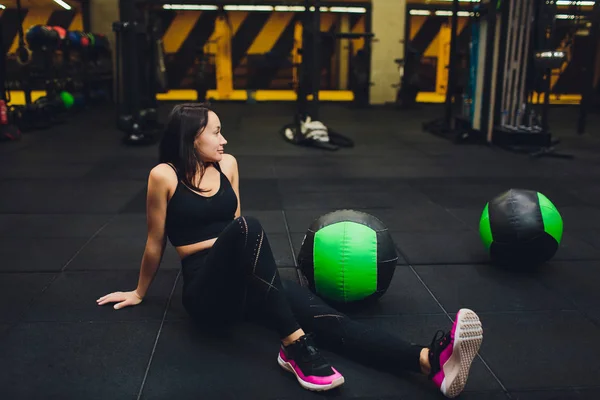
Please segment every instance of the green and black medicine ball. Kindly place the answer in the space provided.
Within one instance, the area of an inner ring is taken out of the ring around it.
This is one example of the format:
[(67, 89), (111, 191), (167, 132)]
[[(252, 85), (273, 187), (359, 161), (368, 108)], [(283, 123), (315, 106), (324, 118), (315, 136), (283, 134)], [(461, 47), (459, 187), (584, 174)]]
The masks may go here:
[(387, 291), (394, 273), (398, 257), (393, 240), (386, 226), (374, 216), (353, 210), (339, 210), (321, 216), (312, 223), (305, 235), (298, 257), (299, 267), (306, 277), (310, 288), (313, 292), (331, 303), (342, 305), (355, 304), (364, 301), (378, 299)]
[(485, 207), (481, 216), (479, 229), (482, 240), (488, 251), (492, 262), (503, 265), (511, 265), (520, 266), (524, 265), (535, 266), (550, 260), (555, 254), (561, 242), (563, 231), (563, 219), (554, 204), (545, 196), (537, 191), (518, 189), (510, 189), (491, 200)]

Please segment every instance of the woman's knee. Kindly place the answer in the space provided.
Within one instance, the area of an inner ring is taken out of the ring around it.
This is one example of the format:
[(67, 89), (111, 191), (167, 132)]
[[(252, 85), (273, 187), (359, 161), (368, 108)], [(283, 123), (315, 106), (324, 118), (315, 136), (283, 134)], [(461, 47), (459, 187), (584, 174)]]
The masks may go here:
[(250, 234), (260, 234), (264, 231), (262, 225), (258, 219), (254, 217), (250, 216), (239, 216), (236, 221), (241, 225), (243, 232)]

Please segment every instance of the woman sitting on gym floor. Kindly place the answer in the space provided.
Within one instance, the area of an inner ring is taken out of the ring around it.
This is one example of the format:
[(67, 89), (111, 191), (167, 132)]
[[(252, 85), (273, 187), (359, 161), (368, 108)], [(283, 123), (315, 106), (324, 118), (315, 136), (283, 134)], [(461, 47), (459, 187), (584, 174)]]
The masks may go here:
[(218, 116), (202, 104), (181, 104), (172, 109), (160, 147), (160, 163), (151, 170), (148, 178), (147, 209), (148, 235), (137, 288), (132, 291), (111, 293), (97, 300), (98, 305), (114, 303), (115, 310), (141, 303), (159, 267), (168, 238), (182, 259), (183, 289), (183, 305), (192, 318), (212, 327), (226, 327), (245, 318), (263, 322), (277, 331), (281, 340), (277, 361), (282, 368), (294, 374), (302, 387), (311, 390), (328, 390), (342, 385), (345, 379), (321, 354), (315, 344), (375, 367), (395, 372), (404, 371), (426, 374), (445, 396), (455, 397), (464, 389), (471, 364), (481, 344), (483, 331), (478, 317), (472, 310), (460, 309), (449, 333), (437, 331), (429, 347), (409, 343), (389, 333), (355, 321), (331, 307), (305, 287), (291, 281), (282, 282), (265, 232), (257, 218), (241, 216), (238, 167), (235, 157), (224, 153), (225, 141)]

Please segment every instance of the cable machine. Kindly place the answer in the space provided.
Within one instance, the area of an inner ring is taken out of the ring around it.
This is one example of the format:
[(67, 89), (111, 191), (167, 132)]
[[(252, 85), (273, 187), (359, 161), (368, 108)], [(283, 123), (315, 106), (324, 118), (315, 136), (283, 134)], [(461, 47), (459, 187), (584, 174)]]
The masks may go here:
[[(514, 151), (528, 153), (533, 156), (548, 156), (569, 158), (573, 156), (557, 153), (554, 148), (560, 141), (552, 137), (548, 123), (551, 71), (565, 63), (565, 53), (554, 48), (553, 35), (555, 26), (556, 4), (552, 1), (510, 0), (483, 0), (474, 9), (470, 58), (470, 80), (467, 92), (461, 103), (456, 99), (452, 100), (452, 85), (456, 75), (456, 46), (451, 44), (452, 50), (449, 68), (449, 88), (446, 99), (444, 118), (423, 124), (424, 130), (460, 143), (472, 142), (493, 144)], [(459, 1), (454, 0), (452, 20), (452, 42), (456, 42), (456, 29)], [(535, 106), (533, 97), (534, 89), (545, 98), (543, 104)]]
[(113, 30), (116, 35), (116, 61), (117, 71), (116, 75), (117, 97), (117, 127), (125, 133), (123, 143), (130, 145), (146, 145), (155, 143), (162, 130), (162, 125), (158, 122), (156, 93), (166, 90), (166, 73), (164, 65), (164, 54), (158, 22), (151, 10), (142, 6), (144, 2), (132, 0), (119, 0), (120, 20), (113, 23)]

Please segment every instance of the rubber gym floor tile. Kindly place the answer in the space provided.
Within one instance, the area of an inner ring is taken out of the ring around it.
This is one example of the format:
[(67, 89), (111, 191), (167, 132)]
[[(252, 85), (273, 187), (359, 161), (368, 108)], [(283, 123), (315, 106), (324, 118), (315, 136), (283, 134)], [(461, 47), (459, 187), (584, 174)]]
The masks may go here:
[(463, 222), (468, 228), (472, 230), (479, 231), (479, 225), (480, 221), (484, 208), (485, 204), (480, 207), (453, 208), (446, 209), (449, 213)]
[(480, 314), (485, 330), (485, 338), (480, 353), (500, 380), (510, 390), (547, 389), (555, 389), (597, 385), (600, 374), (600, 366), (597, 362), (597, 355), (600, 351), (600, 343), (598, 339), (600, 329), (578, 312), (566, 311), (549, 311), (542, 312), (498, 313)]
[(2, 155), (2, 159), (4, 160), (12, 156), (29, 147), (34, 143), (35, 139), (31, 134), (26, 136), (21, 136), (21, 140), (11, 142), (4, 145), (0, 147), (0, 155)]
[[(583, 314), (591, 321), (597, 326), (600, 328), (600, 308), (596, 308), (592, 309), (587, 309), (583, 311)], [(598, 307), (597, 305), (594, 307)]]
[(240, 179), (240, 197), (242, 209), (263, 210), (280, 210), (282, 207), (282, 201), (278, 189), (276, 179)]
[(120, 291), (130, 291), (136, 288), (139, 275), (139, 271), (121, 271), (63, 272), (58, 277), (31, 305), (24, 317), (24, 321), (48, 321), (57, 322), (100, 321), (160, 320), (161, 320), (176, 279), (178, 271), (159, 269), (150, 289), (143, 302), (136, 306), (115, 310), (112, 303), (101, 306), (97, 305), (96, 300), (101, 297), (110, 293)]
[(117, 156), (107, 157), (100, 161), (94, 164), (86, 176), (87, 179), (117, 179), (122, 180), (126, 179), (147, 181), (152, 168), (159, 164), (158, 155), (152, 157), (134, 156), (130, 154), (125, 156)]
[(0, 301), (0, 322), (12, 322), (18, 320), (29, 305), (36, 297), (40, 295), (43, 289), (51, 282), (55, 275), (51, 273), (2, 273), (0, 276), (0, 292), (5, 299), (10, 299), (10, 301)]
[(394, 206), (394, 198), (383, 191), (377, 192), (355, 192), (341, 193), (323, 192), (325, 193), (315, 192), (285, 193), (282, 195), (283, 201), (283, 208), (287, 210), (326, 208), (341, 209), (381, 208), (388, 208)]
[[(186, 321), (180, 322), (168, 322), (164, 324), (143, 392), (143, 399), (160, 399), (174, 395), (180, 398), (212, 398), (277, 399), (312, 399), (323, 398), (322, 394), (303, 389), (292, 374), (281, 369), (276, 360), (279, 345), (276, 333), (258, 326), (245, 324), (235, 329), (227, 337), (204, 335)], [(343, 386), (328, 393), (326, 397), (347, 398), (365, 398), (369, 399), (396, 396), (406, 384), (402, 379), (367, 367), (355, 366), (353, 362), (335, 355), (325, 350), (324, 354), (345, 376), (346, 382)], [(433, 394), (435, 389), (428, 389)]]
[[(293, 179), (279, 180), (279, 189), (283, 195), (287, 197), (308, 195), (312, 196), (315, 193), (333, 197), (337, 196), (358, 196), (371, 193), (375, 193), (392, 197), (394, 201), (393, 205), (404, 205), (418, 203), (427, 202), (428, 198), (417, 190), (408, 185), (403, 179), (391, 178), (342, 178), (335, 179), (324, 179), (320, 178), (308, 180), (304, 179)], [(383, 204), (377, 204), (375, 208), (381, 208)], [(322, 204), (315, 208), (323, 208)], [(326, 203), (324, 207), (330, 207)], [(387, 200), (383, 199), (386, 204)]]
[(574, 195), (580, 198), (584, 202), (590, 206), (595, 207), (600, 203), (600, 188), (597, 183), (589, 183), (584, 185), (580, 185), (569, 191)]
[(0, 181), (0, 193), (10, 193), (10, 196), (0, 197), (0, 213), (13, 213), (36, 214), (44, 213), (63, 214), (103, 214), (116, 212), (121, 208), (138, 192), (141, 185), (130, 181), (91, 182), (84, 180), (77, 181), (59, 180), (54, 181), (46, 180), (33, 183), (29, 181)]
[[(165, 315), (165, 320), (169, 321), (186, 320), (190, 318), (182, 303), (183, 285), (183, 278), (181, 274), (176, 283), (166, 316)], [(298, 274), (295, 268), (285, 267), (277, 269), (282, 280), (289, 280), (298, 282)]]
[(147, 210), (146, 206), (147, 190), (147, 185), (142, 188), (137, 190), (134, 196), (131, 197), (129, 201), (122, 206), (118, 211), (119, 213), (126, 214), (145, 214)]
[(88, 238), (34, 238), (4, 237), (0, 242), (0, 272), (45, 272), (60, 271), (86, 242)]
[(359, 159), (355, 157), (338, 157), (326, 158), (306, 157), (302, 158), (298, 157), (285, 160), (278, 160), (274, 165), (274, 170), (275, 176), (279, 179), (295, 179), (299, 178), (304, 179), (318, 177), (321, 179), (335, 179), (340, 178), (349, 179), (368, 179), (414, 177), (438, 176), (444, 173), (443, 169), (423, 162), (419, 165), (404, 164), (404, 165), (393, 164), (387, 165), (381, 165), (381, 159), (377, 157), (371, 157)]
[(48, 399), (48, 398), (101, 400), (111, 398), (134, 398), (137, 394), (142, 382), (150, 354), (161, 322), (130, 322), (122, 321), (117, 323), (96, 323), (90, 322), (68, 323), (23, 323), (11, 329), (0, 343), (0, 368), (3, 372), (0, 376), (0, 397), (8, 399)]
[(579, 206), (580, 207), (560, 207), (558, 210), (562, 217), (565, 231), (570, 230), (590, 230), (597, 229), (600, 225), (600, 209), (596, 208)]
[[(100, 237), (98, 236), (87, 243), (68, 265), (67, 270), (72, 271), (78, 270), (82, 271), (97, 270), (139, 270), (146, 244), (147, 236), (131, 237)], [(180, 268), (180, 259), (173, 246), (167, 245), (165, 249), (161, 264), (161, 268), (172, 269), (176, 269)]]
[(542, 282), (557, 293), (559, 293), (573, 301), (575, 305), (581, 308), (600, 307), (600, 292), (598, 289), (598, 282), (600, 282), (600, 271), (598, 268), (598, 261), (569, 262), (563, 261), (553, 261), (542, 267), (539, 275)]
[(277, 363), (278, 341), (277, 334), (261, 327), (245, 324), (235, 328), (230, 335), (205, 335), (188, 321), (164, 322), (141, 397), (146, 400), (172, 398), (231, 399), (229, 398), (270, 399), (284, 396), (294, 398), (305, 394), (293, 376), (283, 371)]
[(444, 207), (450, 208), (469, 207), (479, 207), (484, 208), (485, 204), (499, 194), (511, 188), (503, 184), (487, 183), (465, 184), (461, 183), (441, 184), (422, 183), (416, 180), (412, 185), (430, 198), (434, 202)]
[(0, 237), (31, 238), (58, 238), (81, 237), (91, 237), (110, 220), (111, 215), (93, 214), (81, 214), (77, 215), (67, 214), (0, 214)]
[(85, 177), (88, 173), (92, 166), (88, 164), (62, 163), (58, 163), (52, 162), (29, 165), (10, 164), (2, 162), (0, 164), (0, 180), (9, 179), (21, 180), (24, 179), (73, 179)]
[(105, 226), (98, 233), (98, 237), (119, 238), (146, 238), (148, 234), (147, 218), (145, 213), (137, 213), (135, 214), (119, 214), (113, 215)]
[(399, 206), (395, 209), (363, 209), (362, 211), (366, 212), (378, 218), (387, 226), (390, 231), (413, 232), (434, 232), (441, 231), (445, 232), (456, 231), (466, 231), (469, 227), (462, 221), (438, 205), (430, 202), (424, 202), (420, 203), (413, 203)]
[(3, 162), (9, 162), (18, 165), (36, 165), (49, 163), (58, 164), (86, 164), (91, 168), (95, 163), (100, 161), (106, 157), (106, 152), (98, 148), (94, 151), (80, 151), (82, 146), (79, 145), (79, 149), (72, 147), (65, 147), (66, 138), (61, 138), (57, 146), (53, 147), (45, 143), (37, 142), (30, 145), (23, 151), (14, 152), (3, 157)]
[[(440, 192), (439, 197), (443, 197), (445, 194), (450, 193), (451, 197), (456, 197), (450, 201), (457, 203), (455, 208), (463, 208), (466, 206), (460, 203), (460, 196), (469, 198), (472, 193), (459, 193), (461, 189), (475, 187), (477, 191), (482, 191), (476, 187), (481, 187), (490, 194), (493, 192), (489, 188), (499, 188), (503, 192), (511, 188), (518, 188), (539, 191), (548, 197), (557, 207), (570, 206), (581, 206), (586, 204), (569, 190), (580, 185), (588, 185), (593, 183), (593, 180), (586, 179), (582, 180), (566, 179), (553, 176), (549, 178), (539, 177), (529, 177), (515, 176), (518, 174), (490, 177), (491, 176), (475, 177), (467, 175), (463, 176), (442, 179), (438, 178), (423, 179), (413, 182), (415, 187), (424, 187), (427, 192), (434, 192), (436, 186), (440, 186)], [(483, 209), (485, 203), (471, 206)], [(456, 193), (452, 189), (455, 185), (457, 189)], [(468, 163), (466, 167), (472, 167)], [(491, 200), (492, 197), (485, 201)]]
[(600, 398), (600, 388), (578, 388), (559, 390), (552, 390), (552, 389), (541, 391), (511, 392), (511, 397), (515, 400), (596, 400)]
[(370, 143), (361, 143), (360, 134), (356, 136), (360, 145), (356, 147), (348, 149), (344, 149), (344, 155), (348, 156), (395, 157), (406, 161), (421, 155), (413, 148), (406, 146), (406, 144), (400, 140), (392, 141), (389, 136), (381, 137), (375, 137), (373, 142), (370, 137)]
[(149, 177), (150, 172), (155, 165), (158, 165), (158, 159), (151, 165), (146, 165), (139, 163), (142, 165), (125, 165), (118, 163), (114, 163), (111, 159), (100, 161), (85, 174), (84, 178), (88, 180), (111, 180), (115, 179), (124, 180), (133, 180), (142, 181), (146, 183)]
[[(292, 253), (292, 249), (289, 238), (287, 234), (269, 234), (267, 237), (273, 253), (277, 267), (291, 267), (295, 265), (294, 260), (294, 254)], [(263, 244), (264, 247), (264, 241)]]
[(284, 215), (282, 210), (259, 210), (244, 208), (242, 203), (242, 216), (248, 216), (256, 218), (261, 224), (266, 234), (269, 235), (283, 233), (287, 233)]
[(234, 156), (237, 162), (241, 180), (248, 178), (270, 179), (275, 178), (272, 167), (274, 157), (265, 157), (261, 155), (246, 155), (239, 152), (243, 150), (243, 146), (238, 146), (235, 152), (228, 144), (225, 151)]
[(548, 273), (543, 270), (537, 273), (531, 273), (508, 271), (488, 265), (461, 265), (443, 266), (414, 266), (415, 270), (433, 294), (446, 310), (453, 312), (463, 307), (472, 309), (478, 312), (484, 312), (554, 310), (563, 310), (574, 309), (573, 303), (544, 285), (543, 280)]
[(593, 229), (595, 230), (576, 231), (571, 233), (571, 235), (589, 244), (595, 248), (600, 248), (600, 229)]
[(460, 400), (510, 400), (506, 393), (502, 391), (494, 391), (492, 392), (488, 391), (484, 392), (480, 391), (475, 391), (471, 392), (463, 392), (460, 396)]
[(336, 179), (325, 179), (320, 177), (316, 177), (311, 179), (303, 178), (278, 180), (278, 187), (282, 194), (293, 194), (301, 192), (315, 192), (324, 193), (329, 192), (336, 193), (359, 192), (368, 192), (381, 191), (383, 189), (397, 193), (407, 192), (419, 194), (415, 189), (411, 188), (406, 182), (400, 179), (389, 179), (381, 178), (377, 179), (369, 178), (356, 178), (352, 179), (343, 177)]
[(568, 234), (565, 229), (559, 248), (553, 259), (554, 260), (566, 261), (585, 260), (600, 260), (600, 247), (595, 247), (591, 244), (580, 238), (578, 234)]
[(328, 166), (326, 167), (315, 164), (314, 160), (308, 159), (298, 159), (291, 163), (284, 164), (281, 160), (273, 164), (273, 168), (274, 174), (277, 179), (286, 179), (309, 178), (317, 176), (321, 178), (333, 178), (344, 177), (343, 167), (336, 167)]
[[(5, 334), (7, 334), (8, 331), (11, 325), (7, 324), (0, 323), (0, 339), (3, 339)], [(1, 395), (1, 391), (0, 389), (0, 393)]]
[(407, 260), (410, 264), (469, 264), (486, 263), (490, 260), (482, 244), (478, 234), (472, 231), (454, 231), (449, 233), (435, 232), (396, 232), (392, 231), (392, 236), (401, 253)]

